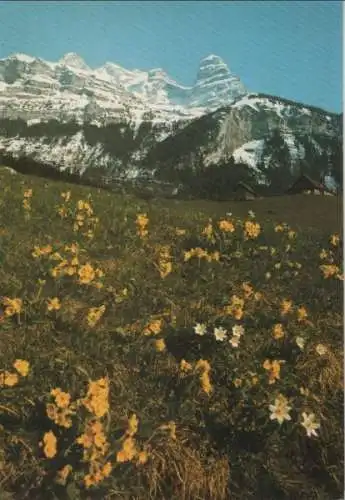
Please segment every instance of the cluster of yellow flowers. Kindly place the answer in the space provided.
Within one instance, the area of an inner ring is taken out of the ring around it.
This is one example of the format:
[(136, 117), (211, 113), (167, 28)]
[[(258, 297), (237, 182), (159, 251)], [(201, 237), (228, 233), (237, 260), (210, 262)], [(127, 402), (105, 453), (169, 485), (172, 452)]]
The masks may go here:
[(233, 223), (233, 222), (230, 221), (225, 219), (223, 219), (218, 222), (219, 229), (224, 232), (228, 233), (228, 232), (232, 233), (235, 231), (235, 227)]
[(98, 217), (93, 217), (93, 209), (91, 205), (90, 201), (79, 200), (77, 203), (77, 209), (75, 215), (75, 221), (72, 229), (76, 232), (82, 228), (86, 230), (82, 234), (90, 239), (94, 238), (94, 232), (97, 225), (99, 221)]
[(231, 298), (230, 304), (224, 306), (224, 312), (225, 314), (233, 316), (236, 320), (238, 320), (242, 319), (244, 312), (244, 308), (245, 300), (241, 298), (234, 294)]
[(76, 439), (77, 444), (80, 444), (84, 449), (83, 457), (84, 461), (89, 462), (89, 471), (84, 478), (84, 483), (87, 488), (100, 482), (110, 475), (112, 468), (110, 461), (105, 462), (104, 457), (109, 448), (109, 446), (104, 429), (103, 423), (98, 420), (93, 418), (86, 422), (85, 428), (85, 432)]
[(139, 421), (134, 413), (128, 420), (128, 426), (126, 431), (122, 439), (122, 446), (121, 450), (117, 453), (116, 460), (120, 463), (127, 462), (133, 460), (136, 456), (138, 464), (145, 464), (148, 459), (148, 454), (146, 450), (138, 451), (135, 442), (134, 437), (138, 430)]
[(23, 196), (24, 196), (23, 200), (22, 205), (25, 211), (25, 217), (27, 220), (30, 216), (31, 206), (31, 200), (33, 192), (32, 189), (29, 189), (25, 191)]
[(48, 244), (44, 246), (40, 248), (40, 247), (35, 245), (34, 247), (34, 251), (32, 252), (32, 256), (35, 258), (48, 255), (52, 253), (53, 249), (51, 245), (49, 244)]
[[(210, 379), (210, 375), (211, 367), (208, 361), (201, 358), (195, 365), (194, 370), (196, 372), (200, 372), (200, 378), (201, 386), (203, 390), (206, 394), (210, 394), (212, 390), (212, 387)], [(188, 373), (193, 371), (193, 366), (183, 358), (180, 363), (180, 369), (183, 374)]]
[(274, 360), (271, 363), (267, 358), (263, 364), (263, 368), (268, 371), (269, 379), (269, 384), (274, 384), (277, 379), (280, 379), (280, 373), (281, 365), (284, 361)]
[(106, 309), (105, 305), (103, 305), (99, 307), (90, 308), (87, 315), (87, 322), (90, 327), (94, 327), (103, 315)]
[(184, 260), (185, 262), (189, 260), (193, 257), (197, 257), (200, 259), (204, 258), (207, 262), (211, 262), (212, 260), (217, 261), (219, 261), (220, 257), (220, 253), (217, 251), (214, 252), (209, 254), (207, 251), (199, 247), (196, 247), (184, 252)]
[(322, 271), (323, 275), (324, 278), (327, 279), (331, 277), (335, 277), (342, 280), (343, 278), (344, 277), (340, 274), (340, 270), (338, 266), (334, 264), (325, 264), (320, 266), (320, 270)]
[(276, 324), (275, 324), (273, 328), (273, 337), (278, 340), (279, 339), (283, 338), (285, 334), (284, 332), (283, 325), (280, 323)]
[[(65, 276), (70, 276), (77, 275), (79, 284), (84, 284), (86, 285), (91, 284), (98, 289), (102, 288), (103, 284), (101, 281), (96, 281), (96, 278), (101, 278), (105, 275), (102, 270), (98, 268), (94, 269), (90, 263), (81, 264), (79, 258), (80, 254), (84, 252), (77, 243), (72, 243), (72, 246), (65, 245), (64, 250), (66, 253), (70, 253), (71, 255), (62, 256), (60, 252), (56, 250), (53, 254), (53, 249), (51, 245), (47, 245), (42, 247), (35, 246), (32, 255), (35, 258), (49, 255), (48, 259), (59, 263), (50, 269), (51, 277), (58, 278)], [(55, 300), (55, 304), (51, 304), (52, 310), (58, 306)]]
[(29, 372), (30, 366), (28, 361), (20, 359), (16, 359), (13, 365), (17, 373), (5, 370), (0, 372), (0, 387), (5, 386), (12, 387), (18, 384), (19, 380), (18, 374), (23, 377), (27, 376)]
[(72, 417), (75, 413), (76, 408), (76, 404), (71, 405), (71, 397), (69, 393), (63, 391), (59, 388), (54, 388), (56, 389), (52, 389), (50, 394), (55, 398), (55, 404), (49, 402), (46, 407), (46, 412), (49, 419), (53, 421), (57, 425), (66, 428), (70, 428), (72, 425)]
[(167, 276), (172, 272), (172, 257), (170, 253), (170, 247), (168, 246), (162, 246), (158, 248), (158, 266), (161, 278), (163, 278), (163, 279)]
[(67, 217), (69, 213), (67, 205), (70, 200), (71, 196), (71, 192), (69, 191), (65, 192), (63, 192), (62, 191), (61, 196), (64, 200), (65, 204), (63, 204), (59, 207), (58, 207), (57, 211), (61, 218), (65, 218)]
[(83, 399), (83, 405), (92, 413), (98, 418), (103, 417), (109, 410), (109, 403), (108, 399), (109, 395), (109, 380), (106, 378), (102, 378), (95, 381), (90, 381), (86, 398)]
[(149, 220), (146, 213), (141, 213), (143, 214), (138, 214), (136, 220), (137, 230), (137, 234), (142, 238), (146, 237), (148, 234), (147, 226), (149, 222)]
[(22, 300), (18, 298), (14, 298), (12, 299), (8, 297), (3, 297), (2, 300), (2, 305), (5, 307), (4, 314), (6, 317), (10, 317), (15, 315), (15, 314), (19, 315), (22, 309)]
[(143, 334), (147, 336), (152, 335), (152, 334), (155, 335), (159, 334), (162, 328), (163, 322), (163, 320), (161, 319), (153, 319), (151, 322), (146, 325), (143, 331)]
[[(334, 255), (331, 249), (328, 252), (324, 249), (322, 249), (319, 255), (320, 259), (324, 260), (328, 259), (328, 263), (323, 264), (319, 266), (324, 278), (326, 279), (334, 277), (335, 278), (344, 281), (344, 276), (339, 267), (339, 266), (334, 263)], [(337, 233), (330, 236), (330, 244), (334, 247), (338, 247), (340, 243), (340, 237)]]
[(250, 239), (248, 238), (254, 239), (258, 237), (261, 231), (261, 229), (260, 224), (249, 220), (244, 222), (244, 235), (245, 239)]
[(289, 239), (292, 239), (296, 237), (296, 232), (292, 230), (291, 229), (288, 224), (284, 223), (282, 224), (280, 224), (276, 225), (274, 229), (276, 233), (286, 231)]

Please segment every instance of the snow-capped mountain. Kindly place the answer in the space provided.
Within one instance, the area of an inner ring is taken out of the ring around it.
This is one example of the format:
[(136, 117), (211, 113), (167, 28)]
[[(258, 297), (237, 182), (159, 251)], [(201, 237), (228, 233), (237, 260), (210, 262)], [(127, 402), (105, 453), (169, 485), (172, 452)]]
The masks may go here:
[(136, 70), (128, 70), (109, 61), (100, 68), (92, 69), (76, 53), (68, 53), (57, 62), (50, 62), (23, 54), (15, 54), (0, 60), (0, 104), (3, 116), (10, 118), (39, 119), (45, 120), (51, 118), (65, 121), (73, 118), (83, 122), (94, 120), (102, 124), (125, 119), (135, 122), (145, 120), (148, 114), (157, 121), (192, 119), (203, 114), (210, 109), (214, 109), (230, 102), (239, 95), (245, 93), (244, 87), (236, 76), (231, 74), (225, 63), (215, 56), (210, 56), (201, 61), (195, 85), (191, 87), (180, 85), (161, 69), (153, 69), (148, 71)]
[(231, 156), (239, 163), (245, 163), (255, 172), (271, 158), (270, 147), (275, 130), (280, 130), (290, 158), (289, 168), (293, 169), (300, 161), (309, 162), (318, 155), (325, 161), (342, 134), (340, 116), (306, 105), (267, 95), (248, 93), (240, 79), (231, 72), (223, 60), (215, 55), (206, 56), (200, 62), (194, 85), (190, 87), (181, 85), (160, 68), (147, 71), (137, 69), (129, 70), (109, 61), (99, 68), (91, 69), (80, 56), (74, 53), (68, 53), (55, 63), (23, 54), (16, 54), (0, 60), (0, 155), (25, 156), (37, 161), (81, 174), (94, 169), (117, 176), (139, 176), (144, 173), (166, 180), (181, 180), (178, 172), (226, 162)]

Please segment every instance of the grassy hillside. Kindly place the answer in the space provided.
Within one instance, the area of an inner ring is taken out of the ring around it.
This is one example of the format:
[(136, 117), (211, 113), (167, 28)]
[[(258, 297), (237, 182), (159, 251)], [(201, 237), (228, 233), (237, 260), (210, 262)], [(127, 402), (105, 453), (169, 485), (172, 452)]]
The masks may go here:
[(16, 174), (0, 168), (0, 499), (213, 499), (218, 500), (339, 499), (343, 493), (343, 405), (342, 246), (337, 237), (341, 228), (341, 201), (335, 198), (293, 196), (234, 203), (158, 200), (149, 204), (136, 198), (95, 189)]

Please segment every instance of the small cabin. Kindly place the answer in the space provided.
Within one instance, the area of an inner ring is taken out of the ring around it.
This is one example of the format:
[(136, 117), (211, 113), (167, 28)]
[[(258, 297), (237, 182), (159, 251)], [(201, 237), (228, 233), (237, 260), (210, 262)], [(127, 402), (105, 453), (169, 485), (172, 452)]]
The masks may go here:
[(246, 184), (242, 182), (239, 182), (236, 186), (235, 190), (234, 191), (234, 198), (239, 201), (242, 200), (252, 200), (256, 198), (257, 198), (257, 194), (255, 192), (251, 187)]
[(323, 183), (315, 181), (305, 174), (302, 174), (290, 187), (286, 192), (288, 194), (304, 194), (311, 195), (309, 194), (316, 195), (334, 195), (334, 193), (327, 188)]

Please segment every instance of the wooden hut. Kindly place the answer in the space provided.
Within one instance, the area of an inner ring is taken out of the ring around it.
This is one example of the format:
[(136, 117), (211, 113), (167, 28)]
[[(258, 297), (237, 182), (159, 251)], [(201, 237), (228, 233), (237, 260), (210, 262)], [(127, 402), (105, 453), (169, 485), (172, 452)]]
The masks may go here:
[(235, 190), (234, 191), (234, 198), (239, 201), (240, 200), (252, 200), (256, 198), (257, 198), (257, 194), (255, 192), (251, 187), (246, 184), (242, 182), (239, 182), (236, 186)]
[(288, 194), (302, 194), (325, 195), (334, 195), (334, 193), (327, 188), (323, 183), (315, 181), (305, 174), (301, 174), (286, 192)]

